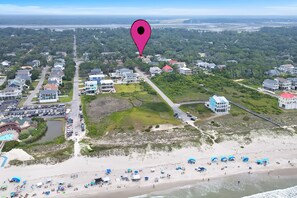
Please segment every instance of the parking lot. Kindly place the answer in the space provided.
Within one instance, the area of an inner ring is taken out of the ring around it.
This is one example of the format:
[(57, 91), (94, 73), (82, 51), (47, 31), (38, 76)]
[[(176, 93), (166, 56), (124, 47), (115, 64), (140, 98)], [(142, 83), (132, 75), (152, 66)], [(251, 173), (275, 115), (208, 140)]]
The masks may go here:
[(18, 108), (17, 105), (14, 104), (12, 105), (7, 106), (5, 110), (0, 112), (0, 114), (1, 114), (6, 117), (16, 116), (29, 117), (27, 118), (34, 117), (42, 117), (46, 118), (57, 117), (65, 117), (66, 113), (66, 108), (65, 104), (50, 105), (26, 106)]

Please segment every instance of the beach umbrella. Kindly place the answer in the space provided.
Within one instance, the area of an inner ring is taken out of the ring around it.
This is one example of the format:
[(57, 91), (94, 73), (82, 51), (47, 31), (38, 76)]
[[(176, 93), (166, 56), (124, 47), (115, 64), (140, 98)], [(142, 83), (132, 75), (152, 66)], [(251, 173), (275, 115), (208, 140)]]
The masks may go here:
[(221, 162), (227, 162), (228, 161), (227, 157), (223, 156), (222, 158), (221, 156)]
[(212, 157), (211, 160), (211, 162), (217, 162), (218, 160), (218, 158), (216, 157)]
[(234, 161), (235, 160), (235, 156), (231, 155), (228, 157), (229, 162), (230, 161)]
[(199, 172), (203, 172), (206, 171), (206, 168), (204, 167), (199, 167), (195, 169)]
[(196, 158), (191, 157), (191, 158), (188, 159), (188, 163), (191, 164), (195, 164), (196, 162)]
[(106, 169), (106, 174), (110, 174), (112, 172), (111, 169)]
[(243, 162), (248, 162), (249, 160), (250, 159), (246, 156), (245, 155), (242, 159)]
[(139, 172), (140, 171), (136, 170), (135, 169), (134, 174), (138, 174)]
[(264, 158), (262, 159), (263, 163), (269, 164), (267, 163), (269, 163), (269, 159), (268, 158)]
[(263, 163), (263, 161), (262, 160), (258, 160), (255, 162), (259, 165), (262, 165)]
[(19, 183), (21, 180), (21, 178), (19, 177), (14, 177), (10, 180), (13, 182)]
[(130, 173), (132, 172), (132, 169), (130, 168), (128, 168), (127, 172)]

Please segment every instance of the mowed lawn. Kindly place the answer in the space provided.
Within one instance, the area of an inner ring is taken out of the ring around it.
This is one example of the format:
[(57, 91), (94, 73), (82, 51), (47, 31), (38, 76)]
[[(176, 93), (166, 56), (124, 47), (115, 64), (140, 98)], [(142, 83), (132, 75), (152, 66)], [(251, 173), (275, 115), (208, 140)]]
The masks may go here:
[[(117, 93), (115, 94), (108, 94), (108, 97), (115, 97), (119, 99), (128, 100), (133, 104), (131, 108), (118, 112), (114, 112), (98, 121), (94, 122), (91, 121), (88, 116), (88, 101), (83, 98), (83, 107), (86, 118), (87, 127), (88, 131), (88, 135), (92, 137), (99, 137), (103, 135), (107, 132), (128, 132), (143, 131), (149, 128), (154, 125), (165, 124), (169, 124), (178, 125), (181, 123), (176, 119), (174, 118), (172, 109), (164, 102), (160, 98), (158, 95), (150, 94), (145, 90), (144, 90), (142, 85), (138, 84), (132, 84), (128, 85), (116, 85)], [(101, 101), (103, 96), (96, 96), (92, 99), (96, 100), (96, 98), (101, 97)]]

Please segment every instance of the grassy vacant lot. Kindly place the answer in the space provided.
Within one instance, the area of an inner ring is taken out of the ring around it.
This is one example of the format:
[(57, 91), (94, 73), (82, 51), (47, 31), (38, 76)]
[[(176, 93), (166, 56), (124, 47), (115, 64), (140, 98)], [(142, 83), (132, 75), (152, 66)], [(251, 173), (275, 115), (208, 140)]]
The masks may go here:
[(170, 74), (163, 74), (153, 78), (153, 80), (159, 88), (163, 90), (173, 101), (178, 103), (181, 102), (195, 100), (207, 100), (211, 96), (215, 94), (224, 96), (230, 100), (238, 103), (258, 113), (265, 114), (279, 114), (283, 111), (278, 107), (277, 99), (267, 95), (260, 93), (256, 91), (242, 86), (231, 80), (218, 76), (208, 75), (201, 73), (191, 76), (186, 76), (174, 73)]
[[(106, 94), (94, 96), (83, 96), (82, 98), (83, 108), (89, 136), (94, 137), (98, 137), (103, 135), (107, 132), (122, 132), (145, 131), (153, 125), (164, 124), (166, 123), (171, 124), (180, 124), (177, 120), (173, 118), (173, 113), (170, 107), (160, 99), (158, 95), (147, 86), (148, 85), (143, 83), (138, 85), (117, 85), (117, 94)], [(130, 91), (134, 89), (134, 93)]]
[(59, 102), (70, 102), (72, 100), (73, 94), (73, 82), (71, 81), (63, 81), (63, 83), (59, 88), (62, 97), (59, 97)]
[(207, 118), (215, 115), (211, 110), (204, 106), (206, 105), (203, 104), (193, 104), (189, 105), (182, 105), (180, 108), (185, 112), (189, 112), (193, 115), (197, 116), (200, 119)]

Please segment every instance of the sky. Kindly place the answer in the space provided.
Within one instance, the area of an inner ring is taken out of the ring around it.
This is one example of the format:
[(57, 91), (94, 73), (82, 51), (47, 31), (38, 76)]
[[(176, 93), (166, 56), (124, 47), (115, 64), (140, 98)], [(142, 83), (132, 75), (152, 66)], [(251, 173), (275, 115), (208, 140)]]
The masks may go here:
[(278, 16), (283, 15), (287, 16), (291, 15), (297, 16), (297, 0), (0, 0), (0, 15), (140, 15), (177, 16), (198, 15), (196, 16), (205, 15), (254, 15), (258, 16), (263, 15), (274, 15)]

